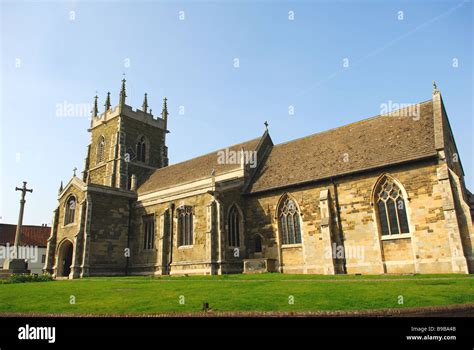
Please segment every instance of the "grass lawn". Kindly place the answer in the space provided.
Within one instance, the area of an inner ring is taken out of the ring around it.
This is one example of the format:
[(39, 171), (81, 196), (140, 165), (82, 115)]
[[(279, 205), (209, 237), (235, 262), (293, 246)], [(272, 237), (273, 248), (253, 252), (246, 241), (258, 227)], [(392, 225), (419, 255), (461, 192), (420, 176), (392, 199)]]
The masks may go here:
[[(174, 312), (199, 312), (205, 300), (214, 311), (296, 311), (351, 310), (428, 306), (474, 303), (474, 277), (467, 275), (368, 276), (349, 276), (345, 275), (331, 276), (271, 274), (251, 275), (200, 276), (182, 277), (109, 277), (8, 284), (0, 284), (0, 314), (14, 312), (85, 314), (150, 314)], [(403, 304), (398, 304), (399, 296), (403, 296)], [(75, 304), (70, 304), (71, 296), (75, 297)], [(288, 301), (294, 300), (293, 304)]]

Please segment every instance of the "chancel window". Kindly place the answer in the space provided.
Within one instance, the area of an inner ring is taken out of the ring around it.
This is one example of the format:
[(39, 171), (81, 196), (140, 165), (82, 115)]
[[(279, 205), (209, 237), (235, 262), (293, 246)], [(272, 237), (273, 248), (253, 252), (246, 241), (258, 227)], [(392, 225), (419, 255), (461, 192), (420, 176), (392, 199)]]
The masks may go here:
[(178, 240), (179, 246), (184, 246), (193, 245), (193, 208), (190, 206), (185, 206), (178, 208), (177, 212), (178, 226)]
[(280, 204), (279, 216), (278, 216), (280, 232), (282, 239), (282, 244), (298, 244), (302, 242), (301, 239), (300, 216), (298, 209), (294, 200), (288, 197)]
[(67, 199), (65, 209), (64, 224), (67, 225), (73, 223), (75, 219), (76, 203), (76, 199), (73, 195)]
[(142, 136), (137, 143), (136, 147), (137, 161), (144, 162), (146, 161), (146, 141), (144, 136)]
[(144, 243), (144, 250), (150, 250), (154, 248), (155, 228), (155, 222), (154, 215), (143, 216)]
[(100, 136), (97, 148), (97, 159), (96, 163), (100, 163), (104, 161), (105, 145), (105, 140), (104, 136)]
[(380, 183), (375, 192), (375, 204), (377, 209), (380, 228), (381, 230), (381, 234), (385, 236), (409, 233), (409, 227), (407, 218), (406, 205), (401, 188), (391, 179), (385, 176)]
[(234, 247), (239, 247), (240, 245), (240, 232), (241, 218), (238, 210), (236, 206), (237, 205), (233, 205), (230, 210), (228, 220), (228, 242), (229, 246)]

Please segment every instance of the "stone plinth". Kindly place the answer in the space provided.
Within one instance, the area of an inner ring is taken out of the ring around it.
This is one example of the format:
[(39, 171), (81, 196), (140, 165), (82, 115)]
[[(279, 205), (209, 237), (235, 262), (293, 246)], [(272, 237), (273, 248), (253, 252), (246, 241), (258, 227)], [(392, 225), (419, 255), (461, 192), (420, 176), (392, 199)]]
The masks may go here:
[(0, 278), (7, 278), (13, 274), (29, 274), (30, 270), (27, 269), (27, 263), (22, 259), (8, 259), (6, 260), (5, 260), (3, 265), (3, 269), (0, 270)]
[(247, 274), (255, 273), (276, 272), (276, 260), (274, 259), (258, 258), (254, 259), (245, 259), (243, 260), (244, 264), (244, 273), (249, 273)]

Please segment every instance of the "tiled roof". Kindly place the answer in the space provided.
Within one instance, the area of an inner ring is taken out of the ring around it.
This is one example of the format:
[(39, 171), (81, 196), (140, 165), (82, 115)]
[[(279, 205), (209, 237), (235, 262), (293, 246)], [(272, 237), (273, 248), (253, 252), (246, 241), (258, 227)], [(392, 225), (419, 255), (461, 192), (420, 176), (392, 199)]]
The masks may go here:
[[(240, 168), (240, 164), (218, 164), (218, 150), (205, 155), (201, 156), (179, 163), (155, 170), (152, 175), (141, 184), (138, 189), (139, 194), (160, 190), (210, 177), (213, 169), (215, 169), (215, 176)], [(255, 151), (261, 138), (258, 138), (228, 147), (229, 151), (239, 151), (242, 149), (245, 151)]]
[(290, 185), (308, 182), (391, 164), (420, 158), (435, 155), (433, 109), (432, 100), (415, 105), (419, 107), (419, 118), (409, 117), (408, 108), (402, 109), (389, 115), (382, 115), (378, 116), (274, 146), (265, 162), (256, 175), (252, 184), (249, 189), (250, 194)]
[[(21, 246), (31, 246), (46, 247), (48, 237), (50, 236), (51, 228), (52, 227), (44, 226), (22, 225)], [(13, 246), (15, 239), (16, 225), (6, 224), (0, 224), (0, 245), (4, 245), (8, 243)]]

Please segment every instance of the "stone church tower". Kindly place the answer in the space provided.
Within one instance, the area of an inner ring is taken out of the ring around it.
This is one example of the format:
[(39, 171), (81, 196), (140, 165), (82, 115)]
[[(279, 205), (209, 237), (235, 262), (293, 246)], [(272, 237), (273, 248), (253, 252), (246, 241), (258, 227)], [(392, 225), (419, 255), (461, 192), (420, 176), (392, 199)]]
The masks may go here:
[(133, 204), (136, 200), (136, 188), (148, 178), (155, 170), (168, 165), (166, 141), (168, 112), (166, 97), (164, 101), (161, 116), (156, 119), (149, 109), (147, 95), (145, 93), (142, 109), (133, 110), (126, 102), (126, 82), (123, 78), (118, 104), (112, 108), (109, 92), (107, 95), (104, 112), (99, 115), (97, 96), (95, 98), (90, 127), (91, 142), (88, 146), (82, 178), (74, 176), (65, 187), (61, 185), (58, 198), (59, 204), (54, 214), (52, 234), (49, 238), (45, 270), (56, 276), (67, 276), (75, 278), (89, 275), (91, 266), (95, 275), (121, 273), (128, 264), (128, 254), (130, 227)]
[(94, 107), (89, 131), (91, 135), (91, 142), (87, 149), (87, 153), (83, 175), (84, 182), (124, 189), (131, 189), (132, 178), (136, 177), (132, 183), (136, 185), (135, 181), (141, 182), (154, 170), (168, 165), (167, 148), (165, 144), (167, 129), (167, 120), (168, 114), (166, 97), (163, 105), (162, 118), (154, 118), (148, 108), (147, 94), (145, 93), (142, 109), (134, 111), (130, 106), (126, 105), (126, 88), (124, 79), (121, 87), (119, 103), (115, 108), (111, 108), (109, 92), (107, 96), (104, 112), (98, 116), (97, 95), (95, 98)]

